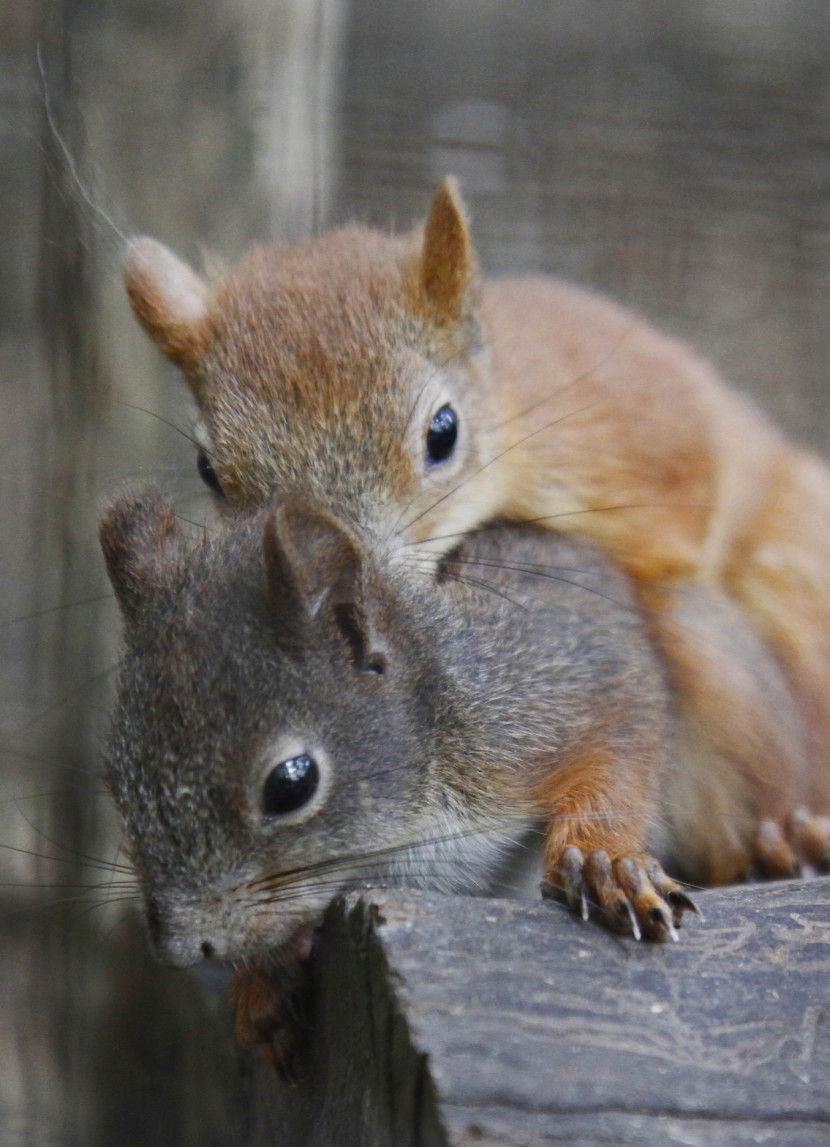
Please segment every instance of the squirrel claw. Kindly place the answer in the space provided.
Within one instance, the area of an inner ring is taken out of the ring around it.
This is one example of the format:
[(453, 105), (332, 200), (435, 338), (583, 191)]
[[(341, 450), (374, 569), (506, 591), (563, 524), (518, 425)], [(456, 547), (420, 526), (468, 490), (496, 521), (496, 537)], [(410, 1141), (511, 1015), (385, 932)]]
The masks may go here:
[(662, 906), (655, 906), (650, 910), (649, 915), (652, 937), (663, 941), (667, 938), (674, 942), (679, 942), (679, 936), (673, 921), (673, 913)]
[(801, 874), (801, 865), (797, 855), (787, 838), (782, 827), (777, 821), (767, 819), (759, 824), (753, 848), (755, 866), (760, 876), (767, 879), (777, 879), (797, 876)]
[(767, 819), (759, 824), (753, 846), (754, 869), (761, 878), (774, 879), (830, 872), (830, 816), (812, 816), (804, 807), (794, 811), (782, 821)]
[(588, 903), (595, 904), (608, 924), (623, 932), (629, 932), (637, 940), (645, 938), (658, 942), (676, 941), (685, 910), (700, 915), (698, 907), (678, 883), (668, 876), (656, 860), (648, 855), (625, 856), (612, 859), (605, 850), (595, 849), (584, 855), (578, 846), (566, 846), (541, 885), (543, 897), (561, 901), (585, 918)]
[(801, 808), (794, 811), (788, 819), (787, 826), (787, 834), (792, 846), (805, 867), (812, 872), (823, 873), (830, 872), (830, 816), (813, 816), (805, 809)]
[(696, 915), (702, 922), (704, 917), (696, 902), (682, 889), (671, 890), (663, 894), (672, 909), (672, 921), (676, 929), (681, 926), (683, 911), (689, 911)]
[(583, 875), (583, 859), (581, 851), (576, 846), (569, 846), (562, 851), (554, 871), (542, 881), (541, 890), (543, 898), (553, 899), (565, 904), (570, 910), (586, 921), (589, 917), (589, 907)]
[(635, 940), (642, 940), (642, 932), (639, 926), (636, 915), (631, 904), (627, 899), (623, 898), (622, 903), (624, 906), (624, 912), (619, 913), (620, 916), (625, 916), (631, 932)]
[[(683, 913), (687, 911), (694, 913), (702, 921), (703, 917), (698, 905), (686, 891), (681, 884), (666, 874), (659, 863), (651, 856), (646, 855), (642, 859), (643, 868), (647, 877), (660, 897), (667, 902), (671, 909), (671, 921), (674, 929), (680, 928), (682, 921)], [(676, 933), (672, 938), (677, 939)]]

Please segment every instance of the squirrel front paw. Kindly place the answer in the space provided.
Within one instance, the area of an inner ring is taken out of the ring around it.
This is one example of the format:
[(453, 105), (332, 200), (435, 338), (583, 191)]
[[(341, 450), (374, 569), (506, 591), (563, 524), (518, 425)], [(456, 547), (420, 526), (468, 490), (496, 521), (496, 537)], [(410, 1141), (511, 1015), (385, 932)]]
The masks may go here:
[(301, 926), (284, 945), (269, 952), (248, 958), (237, 967), (228, 987), (227, 1000), (235, 1015), (235, 1036), (241, 1047), (257, 1049), (263, 1060), (288, 1082), (295, 1083), (294, 1056), (299, 1046), (306, 1024), (304, 1017), (310, 985), (308, 965), (313, 946), (314, 928), (311, 924)]
[(227, 1000), (235, 1015), (234, 1029), (237, 1042), (244, 1048), (255, 1048), (265, 1063), (289, 1081), (293, 1079), (292, 1060), (300, 1040), (301, 1025), (291, 1002), (292, 990), (286, 990), (278, 974), (261, 962), (248, 961), (236, 969), (229, 986)]
[(830, 816), (813, 816), (805, 809), (798, 809), (789, 815), (782, 823), (769, 819), (760, 823), (753, 845), (753, 866), (756, 873), (763, 878), (771, 879), (830, 872)]
[(570, 845), (564, 848), (555, 864), (547, 870), (541, 888), (543, 897), (562, 902), (587, 920), (592, 907), (597, 908), (605, 922), (618, 930), (631, 933), (638, 940), (644, 938), (660, 942), (670, 939), (676, 941), (684, 912), (691, 911), (700, 916), (699, 909), (680, 884), (667, 875), (655, 859), (645, 854), (612, 858), (604, 849), (595, 849), (584, 854), (578, 846)]

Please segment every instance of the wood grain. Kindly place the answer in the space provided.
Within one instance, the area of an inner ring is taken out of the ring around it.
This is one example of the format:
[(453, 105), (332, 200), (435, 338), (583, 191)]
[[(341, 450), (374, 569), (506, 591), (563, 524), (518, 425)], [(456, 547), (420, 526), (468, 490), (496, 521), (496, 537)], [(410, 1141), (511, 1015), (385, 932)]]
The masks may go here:
[(734, 888), (700, 895), (706, 921), (689, 923), (676, 946), (639, 944), (572, 918), (556, 905), (383, 891), (348, 898), (334, 907), (319, 938), (310, 1039), (297, 1067), (302, 1081), (290, 1097), (294, 1143), (383, 1144), (736, 1144), (749, 1143), (826, 1144), (830, 1138), (830, 880)]

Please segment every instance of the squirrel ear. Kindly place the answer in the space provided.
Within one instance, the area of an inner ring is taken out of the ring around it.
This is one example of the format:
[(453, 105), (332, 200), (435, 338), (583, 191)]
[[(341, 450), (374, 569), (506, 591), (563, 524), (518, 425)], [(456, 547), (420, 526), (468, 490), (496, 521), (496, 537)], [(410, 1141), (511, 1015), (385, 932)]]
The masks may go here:
[(307, 624), (325, 610), (346, 644), (351, 658), (358, 668), (374, 668), (375, 655), (370, 652), (370, 627), (366, 605), (365, 560), (358, 543), (337, 519), (300, 500), (291, 500), (277, 507), (267, 518), (263, 542), (270, 600), (283, 631), (295, 638), (307, 636)]
[(336, 603), (354, 596), (361, 566), (361, 558), (355, 544), (346, 530), (336, 519), (298, 499), (292, 499), (279, 505), (267, 518), (263, 541), (269, 592), (273, 606), (281, 616), (288, 618), (298, 610), (309, 619), (315, 617), (326, 599)]
[(206, 282), (164, 245), (148, 237), (140, 237), (129, 243), (124, 262), (124, 276), (128, 297), (137, 319), (167, 357), (185, 370), (197, 368), (202, 361), (208, 338), (207, 306), (208, 288)]
[(423, 295), (442, 319), (456, 321), (461, 318), (464, 297), (476, 274), (476, 261), (467, 225), (465, 212), (456, 181), (448, 176), (436, 190), (425, 226), (420, 265), (420, 287)]
[(99, 537), (109, 577), (125, 619), (133, 617), (148, 594), (169, 584), (171, 562), (175, 563), (184, 539), (170, 503), (158, 493), (134, 493), (123, 496), (106, 511), (99, 528)]

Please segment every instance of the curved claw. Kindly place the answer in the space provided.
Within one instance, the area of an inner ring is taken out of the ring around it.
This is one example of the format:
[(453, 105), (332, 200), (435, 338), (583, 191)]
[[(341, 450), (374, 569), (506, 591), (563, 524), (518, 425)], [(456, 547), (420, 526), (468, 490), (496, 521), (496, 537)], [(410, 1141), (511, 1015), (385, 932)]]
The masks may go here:
[(649, 910), (650, 938), (663, 942), (667, 937), (674, 942), (679, 942), (679, 936), (673, 921), (673, 916), (668, 907), (656, 906)]
[(703, 920), (702, 914), (697, 904), (679, 882), (668, 876), (657, 861), (652, 856), (645, 856), (642, 861), (645, 872), (658, 894), (669, 904), (672, 910), (672, 924), (676, 929), (681, 926), (683, 913), (688, 910)]
[(700, 915), (699, 909), (680, 884), (667, 875), (657, 861), (646, 855), (625, 856), (612, 859), (604, 849), (593, 849), (584, 856), (579, 848), (572, 845), (565, 848), (542, 884), (542, 896), (562, 901), (586, 918), (588, 902), (596, 907), (606, 923), (621, 931), (630, 933), (637, 940), (645, 938), (658, 942), (679, 941), (678, 932), (685, 910)]
[(791, 814), (787, 826), (787, 834), (797, 854), (810, 869), (823, 874), (830, 871), (830, 816), (810, 815), (807, 809), (798, 809)]
[(583, 857), (581, 852), (576, 846), (569, 846), (564, 849), (554, 867), (547, 873), (541, 885), (541, 890), (543, 898), (556, 900), (564, 904), (573, 912), (581, 916), (583, 920), (589, 919), (589, 908), (583, 876)]
[(679, 888), (676, 890), (670, 890), (665, 897), (672, 908), (672, 917), (675, 927), (679, 927), (682, 921), (682, 916), (684, 911), (689, 911), (693, 913), (703, 922), (704, 916), (696, 902), (683, 889)]
[(768, 879), (794, 877), (801, 874), (801, 862), (787, 839), (780, 824), (772, 820), (764, 820), (759, 824), (753, 847), (754, 861), (760, 875)]
[(759, 822), (752, 846), (752, 860), (755, 873), (763, 879), (773, 879), (830, 872), (830, 816), (813, 814), (806, 808), (799, 808), (778, 819), (766, 819)]
[(637, 917), (631, 904), (626, 898), (624, 904), (627, 914), (631, 932), (635, 940), (642, 940), (642, 932), (638, 922)]

